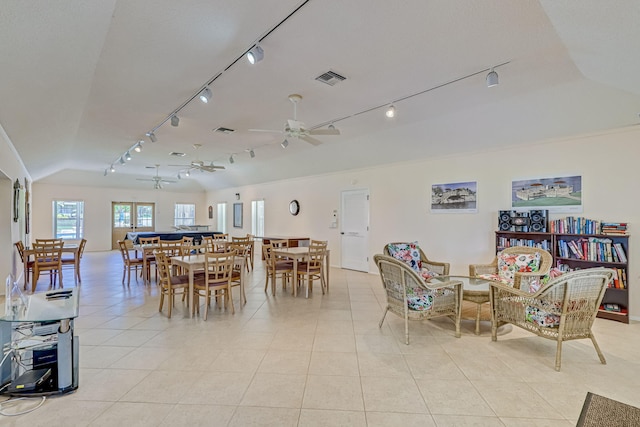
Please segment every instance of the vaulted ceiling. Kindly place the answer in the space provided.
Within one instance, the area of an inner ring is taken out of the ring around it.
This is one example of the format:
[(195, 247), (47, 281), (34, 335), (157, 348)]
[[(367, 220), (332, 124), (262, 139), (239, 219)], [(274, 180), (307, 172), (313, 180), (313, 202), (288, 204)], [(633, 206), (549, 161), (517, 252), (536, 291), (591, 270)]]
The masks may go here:
[[(153, 188), (153, 182), (137, 180), (154, 176), (157, 163), (160, 176), (177, 182), (164, 187), (171, 192), (231, 187), (420, 158), (440, 157), (639, 124), (640, 104), (640, 2), (627, 0), (613, 2), (552, 0), (518, 2), (461, 0), (451, 1), (404, 0), (400, 2), (376, 0), (233, 0), (109, 0), (93, 1), (3, 0), (0, 9), (0, 123), (35, 181), (112, 187)], [(301, 94), (296, 117), (310, 128), (333, 125), (341, 131), (340, 136), (316, 136), (323, 144), (315, 146), (294, 137), (282, 148), (283, 134), (248, 131), (253, 128), (281, 130), (294, 113), (288, 94)], [(226, 167), (213, 173), (194, 170), (188, 178), (178, 165), (198, 160)], [(259, 40), (265, 59), (251, 66), (243, 56)], [(330, 70), (347, 78), (331, 87), (315, 78)], [(141, 139), (143, 151), (121, 166), (118, 158)], [(213, 98), (206, 106), (193, 96), (210, 81)], [(501, 84), (488, 89), (484, 78), (494, 66)], [(393, 102), (398, 112), (394, 119), (385, 118), (385, 108)], [(177, 128), (167, 120), (175, 111), (180, 120)], [(144, 134), (154, 129), (158, 141), (153, 143)], [(232, 133), (214, 132), (219, 127), (234, 129)], [(185, 153), (185, 157), (170, 156), (171, 151)], [(112, 163), (117, 172), (105, 174)]]

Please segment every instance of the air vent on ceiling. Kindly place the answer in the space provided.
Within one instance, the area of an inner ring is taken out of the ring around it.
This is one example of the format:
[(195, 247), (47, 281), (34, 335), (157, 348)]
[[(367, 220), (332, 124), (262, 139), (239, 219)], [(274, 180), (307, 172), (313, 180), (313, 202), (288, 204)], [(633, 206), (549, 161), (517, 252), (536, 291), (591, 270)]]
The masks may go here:
[(324, 83), (325, 83), (331, 86), (333, 86), (337, 83), (345, 80), (347, 78), (343, 76), (332, 71), (328, 71), (324, 73), (314, 79)]
[(178, 152), (170, 152), (169, 154), (170, 156), (183, 157), (187, 154), (186, 153)]
[(213, 130), (214, 132), (218, 132), (228, 134), (235, 132), (235, 130), (233, 129), (228, 128), (224, 127), (218, 127)]

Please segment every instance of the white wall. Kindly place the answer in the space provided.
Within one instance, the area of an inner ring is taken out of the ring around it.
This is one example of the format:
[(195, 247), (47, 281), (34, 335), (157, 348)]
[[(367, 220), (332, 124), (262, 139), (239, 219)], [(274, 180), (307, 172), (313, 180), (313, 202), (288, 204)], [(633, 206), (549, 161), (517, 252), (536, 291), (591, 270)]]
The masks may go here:
[(53, 237), (53, 213), (52, 201), (57, 200), (81, 200), (85, 202), (84, 222), (85, 232), (84, 236), (87, 240), (86, 251), (92, 251), (111, 250), (111, 202), (154, 202), (156, 215), (156, 231), (169, 231), (174, 223), (174, 203), (196, 203), (196, 223), (203, 225), (214, 223), (208, 219), (204, 192), (194, 193), (173, 192), (162, 190), (133, 190), (109, 188), (99, 188), (79, 186), (66, 186), (34, 183), (32, 187), (33, 200), (32, 209), (32, 235), (39, 238)]
[(20, 190), (22, 203), (21, 210), (22, 216), (20, 222), (13, 222), (13, 184), (17, 178), (24, 187), (25, 178), (31, 179), (19, 156), (2, 127), (0, 126), (0, 241), (0, 295), (5, 293), (4, 280), (10, 272), (17, 278), (22, 271), (22, 264), (13, 244), (18, 241), (28, 239), (25, 233), (24, 210), (24, 199), (25, 189)]
[[(561, 140), (540, 142), (527, 147), (425, 160), (333, 174), (289, 180), (207, 193), (207, 206), (225, 200), (228, 204), (228, 229), (231, 235), (243, 235), (250, 232), (250, 201), (257, 199), (265, 199), (265, 233), (277, 235), (307, 235), (313, 238), (329, 240), (332, 265), (340, 267), (340, 229), (330, 229), (331, 211), (340, 209), (340, 191), (367, 187), (370, 191), (370, 255), (381, 252), (387, 242), (417, 240), (431, 259), (451, 262), (453, 274), (468, 274), (468, 263), (491, 262), (495, 253), (495, 231), (497, 227), (497, 211), (510, 208), (511, 183), (514, 179), (582, 175), (584, 216), (588, 218), (630, 223), (630, 307), (632, 317), (640, 318), (640, 256), (634, 245), (640, 244), (640, 235), (635, 232), (634, 224), (640, 224), (640, 200), (636, 197), (640, 176), (640, 168), (637, 164), (640, 152), (640, 130), (630, 128), (598, 135), (582, 136)], [(431, 184), (477, 180), (478, 186), (478, 214), (433, 214), (429, 211)], [(244, 204), (244, 229), (232, 228), (232, 206), (238, 191)], [(295, 198), (302, 204), (300, 214), (295, 217), (288, 214), (288, 203)], [(570, 214), (555, 214), (553, 220)], [(377, 271), (372, 262), (369, 271)]]

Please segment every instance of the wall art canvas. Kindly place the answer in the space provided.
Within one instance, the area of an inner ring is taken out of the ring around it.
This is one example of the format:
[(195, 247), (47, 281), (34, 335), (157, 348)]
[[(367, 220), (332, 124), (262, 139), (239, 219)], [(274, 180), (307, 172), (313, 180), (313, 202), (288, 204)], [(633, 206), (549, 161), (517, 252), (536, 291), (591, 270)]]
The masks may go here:
[(581, 176), (568, 176), (564, 177), (541, 178), (512, 181), (512, 207), (516, 209), (528, 209), (532, 208), (539, 209), (547, 209), (552, 213), (577, 213), (582, 212), (583, 208), (582, 201), (582, 181)]
[(431, 196), (431, 213), (477, 213), (477, 181), (472, 182), (465, 182), (441, 184), (433, 184)]

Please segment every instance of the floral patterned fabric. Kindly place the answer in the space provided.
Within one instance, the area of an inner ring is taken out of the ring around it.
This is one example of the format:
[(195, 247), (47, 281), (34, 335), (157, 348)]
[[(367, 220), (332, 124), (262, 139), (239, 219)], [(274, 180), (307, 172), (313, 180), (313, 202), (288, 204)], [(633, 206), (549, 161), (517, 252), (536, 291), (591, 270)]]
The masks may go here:
[(390, 255), (395, 258), (406, 263), (414, 270), (420, 274), (421, 268), (421, 258), (419, 248), (417, 242), (413, 242), (411, 243), (391, 244), (387, 245), (388, 249)]
[(407, 288), (407, 300), (408, 308), (412, 310), (421, 311), (425, 311), (431, 309), (433, 302), (434, 297), (430, 291), (420, 288)]
[(541, 258), (539, 253), (531, 254), (510, 254), (500, 253), (498, 257), (498, 274), (500, 278), (500, 281), (513, 285), (515, 274), (517, 272), (535, 272), (539, 270), (540, 262)]

